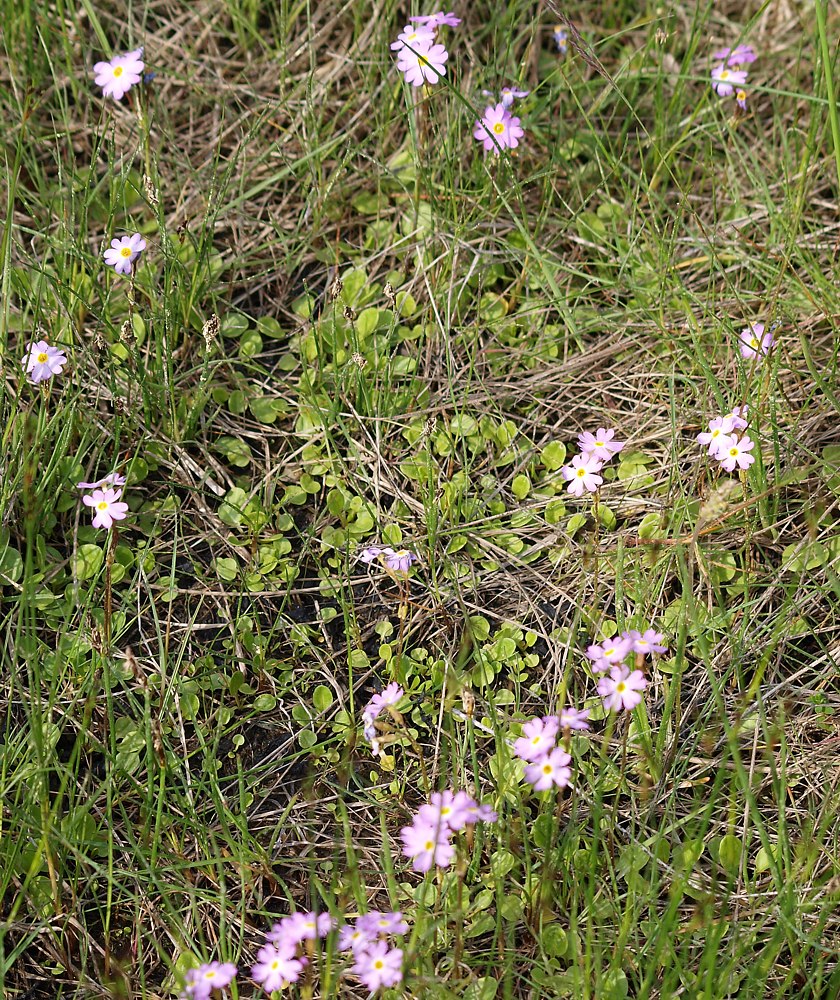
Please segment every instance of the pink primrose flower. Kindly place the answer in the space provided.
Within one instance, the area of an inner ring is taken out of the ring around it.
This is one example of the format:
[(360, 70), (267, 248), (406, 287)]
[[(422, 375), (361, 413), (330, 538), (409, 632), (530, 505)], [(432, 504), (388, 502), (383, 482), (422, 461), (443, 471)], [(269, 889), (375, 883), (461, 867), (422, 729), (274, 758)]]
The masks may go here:
[(727, 416), (732, 420), (732, 430), (745, 430), (749, 424), (747, 419), (749, 407), (745, 404), (743, 405), (734, 407)]
[(403, 951), (398, 948), (390, 948), (386, 941), (378, 941), (355, 955), (356, 960), (351, 970), (361, 980), (365, 987), (373, 993), (382, 987), (393, 987), (402, 981), (402, 971)]
[(595, 674), (605, 672), (612, 666), (623, 661), (630, 652), (632, 647), (632, 642), (626, 634), (608, 639), (599, 645), (594, 644), (589, 646), (586, 651), (586, 656), (592, 663), (591, 669)]
[(589, 730), (589, 725), (587, 721), (590, 711), (586, 709), (582, 710), (577, 710), (573, 708), (563, 708), (559, 713), (559, 720), (560, 728), (564, 730)]
[(434, 864), (442, 867), (448, 867), (456, 850), (449, 840), (450, 834), (449, 828), (443, 828), (441, 824), (434, 825), (422, 822), (415, 818), (414, 823), (401, 829), (400, 836), (403, 842), (403, 854), (407, 857), (413, 859), (413, 867), (416, 872), (427, 872)]
[(733, 49), (725, 48), (712, 53), (712, 58), (718, 60), (725, 60), (729, 67), (735, 67), (746, 64), (750, 64), (756, 60), (757, 56), (752, 46), (747, 44), (740, 44)]
[(453, 12), (444, 13), (443, 11), (439, 11), (433, 14), (409, 17), (408, 20), (414, 23), (423, 24), (428, 27), (435, 29), (445, 25), (455, 27), (461, 23), (461, 19), (455, 16)]
[(571, 773), (569, 766), (571, 756), (560, 748), (556, 748), (536, 762), (529, 764), (525, 767), (525, 778), (533, 786), (536, 791), (546, 791), (554, 785), (562, 788), (569, 784)]
[(573, 458), (571, 465), (562, 466), (561, 475), (568, 483), (568, 492), (574, 496), (581, 497), (585, 491), (595, 492), (603, 482), (603, 478), (599, 474), (603, 464), (593, 456), (578, 455)]
[(359, 926), (361, 918), (353, 924), (345, 924), (339, 931), (337, 946), (338, 952), (351, 950), (355, 953), (366, 948), (377, 940), (377, 934), (363, 928)]
[(110, 529), (114, 521), (124, 520), (128, 512), (128, 505), (120, 500), (122, 490), (107, 489), (105, 490), (94, 490), (92, 494), (83, 496), (82, 499), (84, 504), (94, 509), (93, 527)]
[(736, 102), (739, 107), (742, 111), (747, 111), (747, 93), (744, 89), (739, 89), (736, 93)]
[(409, 928), (400, 911), (372, 911), (359, 917), (357, 921), (357, 928), (375, 937), (386, 934), (397, 935), (403, 935), (407, 933)]
[(720, 460), (723, 469), (729, 472), (734, 471), (736, 467), (746, 470), (755, 462), (755, 457), (749, 453), (754, 447), (755, 443), (745, 434), (740, 439), (736, 436), (731, 437), (727, 445), (720, 449), (716, 457)]
[(287, 950), (278, 948), (271, 944), (265, 944), (258, 951), (256, 956), (257, 961), (251, 970), (251, 978), (263, 987), (268, 994), (283, 989), (288, 985), (298, 980), (307, 962), (307, 958), (295, 958)]
[(112, 97), (118, 101), (129, 91), (131, 87), (141, 82), (144, 66), (142, 59), (143, 49), (139, 48), (123, 55), (119, 55), (106, 62), (97, 62), (94, 66), (95, 84), (103, 88), (103, 97)]
[(435, 34), (434, 30), (426, 25), (406, 25), (401, 33), (397, 36), (397, 40), (390, 45), (391, 50), (395, 51), (399, 51), (408, 46), (415, 49), (431, 46), (434, 42)]
[(699, 444), (708, 446), (708, 454), (716, 458), (722, 449), (728, 445), (731, 439), (731, 433), (734, 428), (734, 419), (731, 414), (722, 417), (714, 418), (709, 423), (707, 432), (701, 432), (696, 439)]
[(662, 653), (667, 652), (667, 646), (661, 644), (663, 635), (651, 628), (642, 633), (636, 630), (632, 630), (624, 634), (632, 641), (632, 650), (636, 653), (646, 655), (650, 653)]
[(403, 573), (407, 573), (413, 563), (419, 561), (419, 557), (414, 553), (405, 549), (399, 550), (387, 550), (383, 553), (385, 554), (384, 563), (385, 567), (393, 572)]
[(527, 762), (534, 762), (540, 760), (554, 748), (560, 725), (559, 719), (553, 716), (549, 716), (542, 719), (536, 718), (527, 722), (523, 725), (523, 736), (514, 741), (513, 750), (515, 755)]
[(132, 266), (146, 247), (146, 242), (138, 232), (130, 236), (125, 236), (119, 239), (113, 239), (109, 248), (104, 251), (103, 256), (106, 264), (113, 267), (117, 273), (128, 274), (132, 273)]
[(487, 106), (484, 116), (476, 122), (473, 133), (474, 138), (482, 143), (485, 152), (492, 152), (496, 155), (500, 155), (503, 148), (516, 148), (519, 144), (519, 140), (524, 134), (519, 118), (511, 115), (504, 103), (499, 103), (492, 107)]
[(121, 475), (115, 471), (110, 473), (100, 480), (93, 482), (78, 482), (76, 485), (78, 489), (99, 489), (110, 486), (121, 487), (125, 485), (126, 481), (126, 477)]
[(207, 1000), (215, 989), (223, 989), (231, 983), (237, 974), (236, 964), (214, 961), (186, 971), (184, 995), (195, 1000)]
[(47, 380), (60, 373), (67, 362), (67, 358), (63, 349), (48, 345), (44, 340), (26, 345), (27, 356), (22, 360), (22, 364), (31, 382), (36, 384)]
[(718, 96), (725, 97), (730, 95), (735, 91), (736, 87), (742, 87), (746, 82), (748, 71), (734, 70), (729, 69), (722, 63), (713, 68), (711, 74), (712, 86)]
[(432, 793), (429, 803), (420, 807), (417, 814), (417, 820), (443, 830), (454, 831), (460, 830), (471, 821), (471, 809), (475, 807), (475, 801), (463, 791), (455, 793), (451, 790), (447, 789), (442, 792)]
[(448, 58), (448, 52), (442, 44), (419, 43), (411, 48), (403, 47), (399, 52), (397, 67), (404, 75), (406, 82), (415, 87), (421, 86), (426, 82), (432, 84), (436, 83), (446, 72), (445, 64)]
[(600, 463), (605, 463), (624, 448), (626, 442), (621, 442), (614, 440), (615, 430), (600, 428), (595, 433), (583, 432), (578, 439), (578, 443), (582, 456), (596, 458)]
[(751, 359), (757, 356), (766, 356), (774, 342), (774, 336), (772, 330), (765, 333), (765, 327), (764, 323), (756, 322), (743, 329), (739, 335), (741, 356), (747, 359)]
[(637, 670), (630, 671), (626, 666), (612, 666), (609, 676), (600, 678), (597, 685), (598, 694), (603, 698), (605, 708), (609, 711), (617, 711), (622, 708), (630, 710), (640, 703), (642, 699), (641, 691), (648, 685), (641, 671)]

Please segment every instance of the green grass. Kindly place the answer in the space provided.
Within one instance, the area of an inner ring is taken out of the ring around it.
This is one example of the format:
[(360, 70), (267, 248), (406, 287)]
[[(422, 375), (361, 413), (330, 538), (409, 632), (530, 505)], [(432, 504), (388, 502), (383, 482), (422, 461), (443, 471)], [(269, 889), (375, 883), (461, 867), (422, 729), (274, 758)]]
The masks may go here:
[[(8, 997), (176, 996), (186, 968), (211, 958), (239, 963), (239, 996), (258, 995), (246, 975), (270, 923), (293, 910), (402, 909), (408, 921), (404, 994), (423, 998), (834, 997), (840, 993), (836, 911), (840, 866), (834, 778), (840, 581), (838, 382), (836, 11), (816, 5), (789, 25), (772, 5), (752, 5), (735, 21), (708, 5), (642, 9), (629, 3), (563, 8), (582, 36), (564, 60), (552, 50), (553, 4), (463, 4), (461, 29), (447, 29), (449, 75), (428, 92), (401, 86), (388, 46), (411, 11), (394, 3), (158, 3), (3, 3), (0, 90), (3, 168), (0, 250), (0, 514), (0, 711), (0, 983)], [(500, 823), (478, 827), (452, 867), (420, 877), (400, 855), (399, 830), (435, 788), (465, 788), (500, 812)], [(630, 715), (604, 717), (583, 650), (598, 638), (649, 624), (665, 633), (670, 652), (648, 666), (646, 700)], [(593, 730), (572, 740), (574, 791), (532, 794), (508, 748), (524, 721), (566, 703), (593, 709)], [(594, 504), (567, 495), (558, 471), (582, 430), (613, 425), (629, 443)], [(483, 157), (471, 134), (482, 91), (516, 80), (533, 93), (516, 107), (527, 133), (517, 156)], [(719, 474), (694, 441), (708, 418), (747, 402), (759, 461), (741, 478)], [(756, 45), (747, 117), (709, 89), (709, 51), (744, 40)], [(129, 518), (112, 534), (93, 529), (74, 484), (117, 468), (128, 473)], [(142, 44), (155, 80), (116, 105), (92, 86), (92, 62)], [(331, 940), (315, 952), (298, 996), (366, 996)], [(404, 685), (403, 725), (385, 716), (380, 758), (361, 735), (360, 709), (391, 680)], [(21, 377), (25, 344), (41, 337), (68, 350), (66, 371), (41, 390)], [(138, 230), (150, 244), (132, 282), (105, 269), (100, 254), (113, 235)], [(358, 562), (358, 550), (375, 542), (410, 548), (422, 558), (407, 583)], [(778, 323), (776, 347), (762, 364), (741, 361), (736, 333), (755, 320)]]

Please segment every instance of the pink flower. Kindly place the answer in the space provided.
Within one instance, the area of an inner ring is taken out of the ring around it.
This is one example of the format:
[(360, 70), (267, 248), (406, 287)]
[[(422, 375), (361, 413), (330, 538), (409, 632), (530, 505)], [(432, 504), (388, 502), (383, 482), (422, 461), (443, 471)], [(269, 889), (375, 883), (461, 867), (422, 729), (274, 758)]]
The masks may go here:
[(625, 635), (632, 641), (632, 650), (637, 653), (645, 655), (651, 653), (662, 653), (667, 652), (667, 646), (660, 644), (664, 636), (652, 629), (648, 629), (643, 633), (633, 629)]
[(739, 333), (741, 355), (746, 359), (751, 359), (757, 356), (765, 356), (774, 342), (774, 336), (772, 331), (765, 332), (765, 327), (763, 323), (753, 323)]
[(743, 112), (747, 110), (747, 94), (745, 90), (739, 89), (736, 93), (736, 102)]
[(413, 869), (419, 872), (427, 872), (434, 864), (442, 867), (448, 867), (456, 851), (449, 839), (451, 831), (440, 824), (435, 825), (421, 822), (416, 817), (413, 824), (402, 828), (400, 835), (403, 842), (403, 855), (413, 859)]
[(409, 928), (400, 911), (371, 911), (359, 917), (356, 924), (357, 928), (366, 933), (370, 934), (374, 937), (387, 934), (396, 935), (405, 935)]
[(346, 924), (339, 931), (337, 946), (338, 951), (344, 951), (351, 950), (355, 953), (366, 948), (377, 940), (377, 934), (359, 926), (360, 920), (353, 924)]
[(144, 49), (140, 48), (124, 55), (113, 57), (109, 62), (98, 62), (94, 65), (95, 81), (96, 85), (103, 88), (103, 96), (120, 100), (133, 85), (140, 83), (144, 69), (144, 64), (141, 58)]
[(536, 791), (544, 791), (555, 785), (560, 788), (568, 785), (571, 775), (569, 764), (572, 758), (561, 749), (556, 748), (543, 758), (525, 767), (525, 778), (533, 786)]
[(730, 70), (722, 63), (712, 69), (711, 76), (713, 88), (720, 97), (726, 97), (733, 93), (736, 87), (740, 87), (745, 84), (748, 75), (747, 71)]
[(455, 793), (447, 789), (442, 792), (436, 792), (431, 795), (430, 803), (420, 807), (417, 814), (417, 820), (425, 824), (451, 831), (456, 831), (461, 829), (470, 822), (475, 822), (471, 818), (471, 810), (475, 805), (474, 800), (463, 791)]
[(221, 963), (214, 961), (186, 971), (184, 995), (195, 1000), (208, 1000), (213, 990), (222, 989), (230, 984), (237, 974), (237, 966), (231, 963)]
[(110, 529), (114, 521), (123, 520), (127, 516), (128, 504), (119, 501), (122, 494), (121, 490), (108, 489), (104, 490), (96, 490), (90, 495), (83, 496), (82, 500), (84, 504), (94, 509), (93, 527)]
[(564, 730), (589, 730), (589, 725), (587, 720), (590, 713), (589, 710), (577, 710), (573, 708), (563, 708), (559, 714), (559, 720), (560, 728)]
[(568, 48), (568, 30), (561, 26), (558, 26), (553, 29), (553, 38), (558, 51), (562, 55), (566, 55)]
[(753, 449), (755, 443), (745, 434), (740, 438), (733, 436), (725, 447), (721, 448), (716, 457), (721, 461), (722, 468), (729, 472), (735, 471), (736, 466), (741, 469), (748, 469), (755, 461), (754, 456), (748, 453)]
[(44, 340), (27, 344), (26, 350), (29, 354), (23, 359), (22, 364), (31, 382), (36, 384), (47, 380), (60, 373), (67, 362), (67, 358), (63, 349), (49, 346)]
[(334, 926), (334, 919), (327, 913), (317, 914), (313, 912), (295, 912), (283, 918), (272, 926), (271, 930), (266, 935), (266, 941), (274, 944), (282, 950), (287, 950), (292, 954), (302, 940), (313, 940), (319, 937), (325, 937)]
[(548, 716), (543, 719), (537, 718), (523, 724), (523, 736), (514, 741), (513, 752), (524, 761), (535, 762), (540, 760), (554, 748), (560, 726), (559, 719), (553, 716)]
[(612, 666), (608, 677), (601, 677), (598, 682), (597, 688), (599, 695), (603, 698), (605, 710), (616, 711), (622, 708), (630, 710), (640, 703), (642, 699), (641, 693), (648, 684), (640, 670), (629, 671), (626, 666)]
[(466, 821), (470, 824), (474, 824), (478, 822), (491, 823), (496, 822), (498, 818), (498, 813), (487, 804), (480, 804), (473, 802), (467, 809), (470, 818)]
[(427, 81), (431, 84), (436, 83), (446, 72), (445, 64), (448, 58), (448, 52), (442, 44), (419, 43), (411, 48), (403, 47), (399, 52), (397, 67), (404, 75), (406, 82), (416, 87), (421, 86)]
[(717, 458), (722, 448), (727, 447), (731, 439), (731, 432), (734, 428), (734, 419), (732, 415), (728, 415), (712, 419), (709, 423), (707, 432), (701, 432), (697, 437), (697, 442), (702, 445), (708, 445), (708, 455)]
[(589, 646), (586, 651), (586, 656), (592, 663), (591, 670), (595, 673), (605, 673), (612, 666), (623, 661), (630, 652), (632, 647), (632, 640), (625, 635), (608, 639), (599, 645), (594, 644)]
[(493, 107), (487, 107), (483, 118), (476, 123), (473, 133), (475, 139), (482, 142), (484, 150), (499, 155), (504, 148), (516, 148), (519, 144), (519, 139), (524, 135), (524, 131), (521, 127), (519, 118), (511, 115), (504, 103), (500, 103)]
[(254, 981), (262, 985), (265, 991), (270, 994), (276, 990), (282, 990), (289, 984), (297, 981), (307, 961), (305, 958), (294, 958), (286, 949), (282, 950), (271, 944), (266, 944), (259, 949), (256, 957), (258, 962), (251, 968), (251, 976)]
[(603, 478), (597, 474), (602, 469), (602, 464), (596, 457), (579, 455), (574, 457), (571, 464), (561, 468), (561, 476), (569, 483), (568, 492), (574, 496), (581, 497), (585, 491), (595, 492), (603, 482)]
[(358, 976), (364, 985), (372, 993), (382, 987), (392, 987), (402, 981), (402, 969), (403, 953), (401, 949), (397, 948), (390, 949), (386, 941), (378, 941), (356, 955), (356, 961), (351, 971)]
[(500, 92), (500, 101), (505, 108), (509, 108), (513, 106), (514, 100), (529, 96), (530, 91), (519, 90), (512, 87), (503, 87)]
[(401, 33), (397, 36), (397, 40), (390, 45), (391, 50), (395, 51), (399, 51), (408, 46), (415, 49), (423, 48), (427, 48), (434, 43), (435, 33), (433, 29), (425, 25), (415, 27), (411, 25), (406, 25)]
[(725, 60), (728, 66), (733, 67), (751, 63), (755, 61), (757, 56), (752, 46), (745, 44), (740, 44), (733, 49), (725, 48), (712, 53), (712, 59)]
[(615, 430), (599, 428), (595, 434), (584, 432), (577, 439), (583, 458), (591, 457), (597, 459), (600, 463), (605, 463), (624, 448), (625, 442), (614, 441)]
[(413, 563), (418, 561), (419, 557), (414, 553), (406, 549), (396, 550), (384, 550), (384, 563), (385, 567), (393, 572), (407, 573)]
[(735, 406), (729, 414), (727, 415), (731, 421), (733, 430), (743, 430), (747, 428), (748, 424), (747, 417), (749, 407), (745, 404), (741, 406)]
[(103, 256), (106, 264), (115, 268), (116, 273), (128, 274), (132, 273), (132, 266), (146, 247), (146, 242), (138, 232), (130, 236), (125, 236), (119, 239), (113, 239), (109, 248), (104, 251)]
[(454, 27), (461, 23), (461, 19), (455, 16), (453, 12), (444, 13), (442, 10), (431, 15), (425, 15), (409, 17), (408, 20), (414, 23), (423, 24), (428, 27), (435, 29), (441, 26), (446, 25)]
[(78, 482), (76, 485), (78, 489), (100, 489), (104, 487), (112, 486), (121, 487), (125, 485), (126, 481), (126, 477), (116, 472), (111, 472), (103, 478), (94, 482)]

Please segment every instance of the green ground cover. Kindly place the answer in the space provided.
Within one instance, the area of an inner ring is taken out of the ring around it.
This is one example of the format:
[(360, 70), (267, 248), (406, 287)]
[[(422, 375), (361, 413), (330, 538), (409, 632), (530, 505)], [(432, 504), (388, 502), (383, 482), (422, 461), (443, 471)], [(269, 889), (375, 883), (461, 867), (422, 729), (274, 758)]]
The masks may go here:
[[(266, 995), (249, 976), (270, 926), (294, 911), (326, 913), (340, 925), (372, 910), (403, 912), (401, 981), (383, 995), (430, 998), (826, 997), (840, 996), (837, 750), (840, 454), (837, 7), (822, 3), (464, 3), (437, 36), (449, 51), (445, 76), (421, 88), (405, 83), (390, 46), (410, 15), (434, 11), (385, 0), (142, 0), (132, 3), (3, 1), (1, 28), (0, 450), (0, 982), (7, 997), (176, 997), (190, 969), (214, 960), (238, 966), (229, 997)], [(454, 833), (452, 862), (417, 871), (400, 833), (440, 789), (464, 790), (499, 816)], [(569, 706), (589, 712), (589, 729), (556, 736), (571, 758), (566, 786), (534, 791), (512, 746), (525, 723)], [(609, 711), (586, 649), (634, 629), (663, 635), (663, 654), (627, 654), (647, 683), (635, 708)], [(335, 932), (302, 944), (308, 962), (284, 996), (369, 996)], [(600, 489), (574, 496), (566, 479), (581, 433), (611, 427), (625, 448), (602, 468)], [(749, 460), (727, 472), (696, 436), (734, 407), (748, 406)], [(506, 84), (530, 92), (510, 108), (525, 131), (516, 149), (483, 148), (472, 132)], [(148, 78), (117, 102), (94, 83), (93, 64), (141, 46)], [(77, 484), (115, 471), (125, 476), (126, 517), (96, 528)], [(751, 44), (745, 109), (710, 86), (716, 49)], [(37, 384), (25, 378), (29, 343), (62, 349), (64, 369)], [(127, 275), (102, 260), (111, 240), (136, 233), (147, 243)], [(364, 706), (394, 682), (404, 694), (365, 734)], [(412, 553), (407, 571), (361, 558), (372, 545)], [(739, 333), (761, 322), (766, 340), (745, 357)]]

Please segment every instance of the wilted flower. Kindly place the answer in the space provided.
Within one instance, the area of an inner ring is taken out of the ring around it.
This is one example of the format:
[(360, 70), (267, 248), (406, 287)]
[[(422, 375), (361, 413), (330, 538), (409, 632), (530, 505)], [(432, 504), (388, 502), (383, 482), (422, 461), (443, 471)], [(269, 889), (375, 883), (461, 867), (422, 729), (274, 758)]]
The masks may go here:
[(420, 86), (427, 82), (434, 85), (446, 71), (445, 64), (448, 58), (448, 52), (442, 44), (427, 43), (417, 43), (411, 50), (407, 47), (400, 48), (397, 67), (404, 75), (406, 82), (416, 87)]
[(747, 107), (747, 95), (746, 90), (740, 89), (736, 93), (736, 102), (742, 111), (746, 111)]
[(237, 966), (231, 963), (222, 963), (214, 961), (186, 971), (184, 995), (195, 1000), (207, 1000), (213, 991), (228, 986), (237, 975)]
[(84, 504), (94, 509), (93, 527), (110, 529), (114, 521), (125, 519), (128, 511), (128, 505), (120, 500), (122, 490), (107, 489), (105, 490), (95, 490), (91, 495), (87, 495), (82, 498)]
[(379, 746), (376, 728), (374, 724), (375, 720), (384, 708), (397, 704), (404, 694), (402, 687), (395, 683), (391, 683), (380, 693), (374, 695), (362, 712), (363, 730), (365, 738), (370, 742), (375, 756), (379, 754)]
[(765, 324), (756, 322), (743, 329), (739, 335), (741, 356), (748, 360), (758, 356), (764, 357), (769, 351), (774, 341), (773, 330), (765, 332)]
[(506, 108), (512, 107), (515, 99), (523, 98), (528, 96), (530, 92), (528, 91), (515, 89), (514, 87), (503, 87), (500, 92), (500, 100), (502, 105)]
[(622, 708), (631, 710), (641, 702), (642, 698), (641, 692), (648, 685), (641, 671), (637, 670), (630, 671), (625, 665), (611, 667), (609, 676), (599, 678), (597, 687), (598, 693), (603, 699), (605, 709), (612, 711), (617, 711)]
[(103, 256), (106, 264), (115, 268), (117, 273), (128, 274), (132, 273), (132, 265), (146, 247), (146, 242), (138, 232), (130, 236), (125, 236), (119, 239), (113, 239), (109, 248), (104, 251)]
[(36, 383), (47, 381), (55, 375), (60, 373), (67, 362), (67, 358), (63, 349), (50, 346), (44, 340), (33, 343), (29, 343), (26, 348), (27, 354), (23, 359), (22, 364), (31, 382)]
[(106, 62), (98, 62), (94, 65), (95, 81), (96, 85), (103, 88), (103, 96), (121, 100), (131, 87), (141, 81), (144, 68), (144, 64), (142, 60), (143, 49), (139, 48), (123, 55), (116, 56)]
[(562, 466), (561, 473), (562, 477), (569, 483), (568, 492), (574, 496), (581, 497), (585, 491), (595, 492), (603, 482), (603, 478), (599, 474), (603, 464), (593, 456), (579, 456), (574, 456), (571, 465)]
[(507, 148), (513, 149), (519, 145), (519, 140), (524, 134), (519, 118), (511, 115), (507, 108), (502, 102), (493, 107), (487, 107), (484, 116), (476, 122), (473, 134), (475, 139), (482, 142), (485, 152), (493, 152), (499, 156), (502, 149)]
[(748, 71), (734, 70), (729, 69), (722, 63), (711, 70), (712, 87), (720, 97), (726, 97), (733, 93), (736, 87), (742, 87), (746, 82)]
[(385, 549), (383, 553), (384, 557), (384, 566), (394, 572), (407, 573), (413, 563), (417, 561), (419, 557), (414, 553), (405, 549), (395, 551), (391, 549)]

